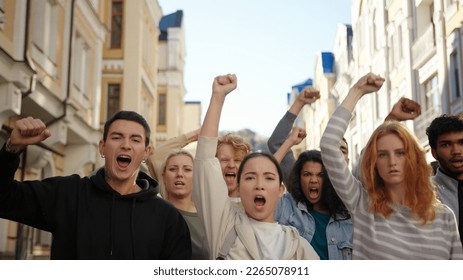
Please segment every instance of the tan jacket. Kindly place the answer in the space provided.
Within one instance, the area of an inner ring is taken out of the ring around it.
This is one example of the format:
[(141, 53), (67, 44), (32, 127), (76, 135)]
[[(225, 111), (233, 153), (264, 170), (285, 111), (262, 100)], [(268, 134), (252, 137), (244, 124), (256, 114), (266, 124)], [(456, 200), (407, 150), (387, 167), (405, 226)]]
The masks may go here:
[[(261, 259), (260, 253), (254, 232), (248, 217), (243, 210), (237, 208), (232, 206), (228, 194), (227, 187), (222, 174), (219, 161), (215, 156), (217, 145), (217, 137), (199, 137), (195, 159), (194, 168), (193, 183), (195, 187), (193, 191), (193, 198), (198, 211), (199, 216), (205, 227), (211, 259), (216, 259), (229, 231), (235, 228), (237, 236), (226, 258), (239, 260), (254, 259)], [(285, 231), (287, 244), (283, 259), (319, 259), (317, 254), (307, 241), (300, 236), (295, 228), (288, 226), (283, 226), (283, 230)]]

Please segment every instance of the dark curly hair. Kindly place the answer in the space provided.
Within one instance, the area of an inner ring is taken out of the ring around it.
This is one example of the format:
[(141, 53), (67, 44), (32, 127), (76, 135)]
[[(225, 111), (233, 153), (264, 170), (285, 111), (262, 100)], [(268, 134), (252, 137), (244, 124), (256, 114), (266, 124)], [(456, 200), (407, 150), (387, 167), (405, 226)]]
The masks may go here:
[(428, 137), (429, 144), (432, 149), (437, 149), (437, 141), (440, 136), (449, 133), (455, 132), (459, 132), (463, 131), (463, 116), (448, 115), (444, 114), (434, 119), (426, 130)]
[(350, 215), (344, 204), (335, 191), (327, 175), (327, 173), (321, 157), (321, 152), (317, 150), (307, 150), (300, 154), (300, 155), (294, 164), (289, 177), (289, 184), (288, 189), (290, 193), (297, 202), (305, 203), (309, 212), (315, 207), (306, 197), (303, 192), (301, 182), (301, 170), (306, 162), (313, 162), (320, 163), (322, 167), (323, 189), (321, 200), (321, 202), (328, 210), (333, 219), (337, 220), (350, 218)]

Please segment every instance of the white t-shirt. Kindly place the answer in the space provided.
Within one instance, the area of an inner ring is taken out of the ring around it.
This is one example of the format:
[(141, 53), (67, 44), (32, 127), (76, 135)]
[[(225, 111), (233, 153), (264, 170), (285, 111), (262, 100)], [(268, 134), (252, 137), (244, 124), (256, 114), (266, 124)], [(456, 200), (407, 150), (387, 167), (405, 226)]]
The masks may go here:
[(262, 260), (278, 260), (283, 258), (283, 254), (285, 250), (286, 243), (286, 239), (284, 229), (280, 224), (276, 223), (260, 222), (251, 218), (250, 217), (251, 224), (253, 228), (256, 238), (261, 254)]

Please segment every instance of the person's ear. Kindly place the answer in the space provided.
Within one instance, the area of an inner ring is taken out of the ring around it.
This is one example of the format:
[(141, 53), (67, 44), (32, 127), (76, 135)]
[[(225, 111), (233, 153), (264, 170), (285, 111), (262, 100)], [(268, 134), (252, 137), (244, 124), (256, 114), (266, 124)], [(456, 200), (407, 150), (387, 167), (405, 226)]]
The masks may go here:
[(104, 158), (104, 148), (105, 142), (102, 140), (100, 140), (99, 143), (99, 152), (102, 158)]
[(152, 153), (152, 147), (149, 143), (149, 145), (145, 147), (145, 151), (144, 160), (146, 161), (148, 158)]
[(285, 187), (283, 183), (284, 182), (280, 183), (279, 192), (279, 197), (282, 197), (284, 193), (285, 189)]

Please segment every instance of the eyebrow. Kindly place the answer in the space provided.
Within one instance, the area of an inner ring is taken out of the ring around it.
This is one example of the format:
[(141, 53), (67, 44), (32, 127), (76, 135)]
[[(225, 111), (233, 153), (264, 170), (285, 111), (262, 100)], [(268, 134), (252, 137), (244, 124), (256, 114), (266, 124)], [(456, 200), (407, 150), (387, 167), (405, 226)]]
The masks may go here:
[(459, 142), (463, 141), (463, 138), (457, 138), (459, 139), (451, 140), (440, 140), (436, 143), (452, 143)]
[[(244, 175), (257, 175), (257, 172), (253, 171), (248, 172), (244, 173)], [(276, 173), (269, 171), (262, 173), (265, 175), (276, 175)]]
[[(398, 148), (396, 149), (391, 150), (395, 152), (398, 151), (405, 151), (405, 148)], [(383, 152), (387, 152), (390, 150), (377, 150), (377, 153)]]
[(193, 165), (189, 164), (169, 164), (165, 167), (189, 167), (193, 168)]
[[(112, 136), (116, 135), (117, 136), (124, 136), (124, 133), (116, 131), (112, 132), (109, 134)], [(139, 138), (143, 139), (143, 136), (139, 134), (133, 134), (129, 136), (131, 137), (129, 138)]]
[(310, 174), (314, 174), (318, 175), (323, 174), (323, 171), (317, 172), (303, 171), (304, 175), (306, 173)]

